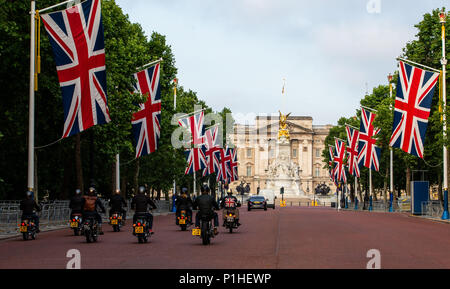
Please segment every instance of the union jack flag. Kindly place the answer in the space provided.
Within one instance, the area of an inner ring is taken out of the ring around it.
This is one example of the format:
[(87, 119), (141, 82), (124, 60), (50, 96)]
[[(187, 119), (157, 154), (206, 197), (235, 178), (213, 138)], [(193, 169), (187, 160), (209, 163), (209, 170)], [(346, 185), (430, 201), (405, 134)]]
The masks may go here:
[(149, 68), (134, 74), (136, 81), (135, 88), (135, 92), (145, 95), (147, 99), (145, 103), (139, 105), (141, 110), (133, 114), (132, 123), (136, 146), (136, 158), (153, 153), (157, 150), (160, 134), (161, 124), (161, 94), (159, 82), (160, 76), (160, 65), (159, 63)]
[(206, 147), (205, 155), (207, 162), (207, 167), (203, 171), (203, 176), (208, 176), (206, 175), (212, 174), (220, 170), (220, 154), (221, 148), (219, 138), (218, 128), (217, 126), (210, 129), (206, 130), (205, 135), (205, 149)]
[(191, 139), (189, 143), (190, 144), (194, 147), (202, 146), (203, 145), (205, 141), (204, 136), (204, 112), (202, 111), (200, 112), (195, 113), (191, 116), (186, 117), (178, 119), (178, 124), (183, 127), (187, 129), (191, 134)]
[(335, 164), (334, 173), (336, 183), (337, 182), (342, 181), (346, 184), (347, 179), (346, 178), (346, 173), (344, 167), (344, 163), (346, 147), (345, 142), (337, 139), (335, 139), (335, 150), (336, 154), (333, 159)]
[(227, 173), (228, 173), (230, 182), (233, 182), (238, 180), (239, 179), (238, 174), (238, 170), (237, 153), (237, 149), (228, 148), (230, 157), (231, 156), (230, 160), (228, 164), (228, 168)]
[(376, 146), (376, 141), (375, 137), (380, 133), (380, 129), (374, 128), (373, 124), (376, 114), (373, 113), (361, 107), (361, 121), (359, 137), (358, 158), (358, 166), (364, 165), (364, 166), (373, 170), (379, 171), (379, 158), (381, 150), (380, 148)]
[(185, 151), (186, 160), (188, 164), (185, 171), (185, 175), (192, 174), (197, 171), (202, 170), (207, 167), (207, 163), (205, 155), (205, 151), (204, 147), (200, 148), (193, 148)]
[(77, 134), (93, 126), (107, 123), (111, 121), (107, 104), (107, 94), (104, 37), (101, 10), (101, 4), (99, 0), (88, 0), (65, 10), (41, 15), (54, 53), (58, 76), (62, 93), (64, 112), (64, 125), (63, 138)]
[(334, 165), (333, 167), (334, 161), (334, 155), (335, 155), (334, 151), (334, 147), (330, 145), (329, 146), (329, 157), (330, 155), (328, 166), (329, 164), (329, 174), (330, 178), (337, 187), (337, 183), (336, 180), (334, 176)]
[(439, 73), (429, 72), (416, 67), (412, 66), (400, 61), (399, 77), (397, 87), (397, 93), (395, 102), (394, 121), (392, 134), (390, 142), (390, 146), (399, 148), (408, 153), (423, 158), (424, 145), (426, 132), (432, 99), (434, 94), (435, 87), (439, 77)]
[(221, 148), (220, 155), (220, 169), (217, 173), (217, 177), (216, 180), (218, 181), (222, 181), (222, 183), (226, 184), (230, 183), (230, 179), (228, 177), (229, 174), (227, 173), (228, 171), (229, 164), (232, 160), (231, 161), (232, 157), (228, 148)]
[(358, 163), (358, 147), (359, 135), (359, 131), (348, 126), (346, 126), (347, 137), (348, 143), (347, 149), (348, 157), (348, 162), (349, 170), (350, 174), (359, 178), (360, 176), (360, 171)]

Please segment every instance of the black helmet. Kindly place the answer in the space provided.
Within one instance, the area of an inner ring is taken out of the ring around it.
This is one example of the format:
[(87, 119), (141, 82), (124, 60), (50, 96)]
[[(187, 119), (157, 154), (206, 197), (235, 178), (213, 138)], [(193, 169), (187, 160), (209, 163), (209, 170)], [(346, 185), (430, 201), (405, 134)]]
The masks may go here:
[(33, 197), (33, 192), (31, 191), (27, 191), (26, 193), (26, 197), (29, 199)]
[(140, 194), (145, 193), (146, 190), (144, 186), (140, 186), (138, 190), (138, 191)]
[(201, 192), (204, 193), (204, 192), (209, 193), (210, 191), (210, 187), (209, 189), (208, 185), (203, 185), (201, 188)]
[(90, 187), (88, 191), (89, 194), (91, 195), (96, 193), (96, 189), (94, 187)]

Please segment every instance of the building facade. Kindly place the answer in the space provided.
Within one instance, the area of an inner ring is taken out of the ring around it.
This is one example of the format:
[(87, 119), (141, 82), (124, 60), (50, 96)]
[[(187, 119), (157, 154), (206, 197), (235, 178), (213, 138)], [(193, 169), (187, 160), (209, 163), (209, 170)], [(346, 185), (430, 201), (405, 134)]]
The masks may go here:
[[(279, 117), (273, 116), (256, 116), (255, 125), (247, 125), (235, 124), (231, 140), (237, 149), (238, 153), (238, 157), (239, 181), (232, 183), (230, 188), (234, 188), (242, 182), (250, 185), (251, 193), (256, 194), (257, 188), (264, 189), (267, 184), (267, 170), (276, 157), (276, 143), (278, 139), (279, 121)], [(297, 167), (300, 176), (302, 189), (308, 195), (313, 195), (315, 189), (318, 184), (323, 183), (327, 184), (333, 190), (336, 188), (329, 178), (328, 171), (324, 166), (322, 158), (322, 152), (325, 147), (325, 140), (332, 125), (313, 125), (313, 121), (312, 117), (299, 116), (289, 116), (287, 120), (287, 124), (290, 135), (290, 147), (291, 159)]]

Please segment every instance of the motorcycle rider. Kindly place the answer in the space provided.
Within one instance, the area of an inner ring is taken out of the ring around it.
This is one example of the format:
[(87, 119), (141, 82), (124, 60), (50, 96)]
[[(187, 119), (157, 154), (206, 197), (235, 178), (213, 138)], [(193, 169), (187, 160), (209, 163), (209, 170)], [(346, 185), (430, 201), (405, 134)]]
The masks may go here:
[(100, 215), (97, 210), (97, 206), (98, 207), (102, 210), (102, 214), (106, 212), (106, 210), (101, 202), (96, 195), (96, 190), (94, 187), (90, 187), (88, 191), (88, 194), (83, 196), (82, 207), (82, 216), (83, 220), (85, 220), (89, 217), (90, 217), (94, 216), (97, 220), (98, 222), (97, 227), (100, 235), (104, 234), (102, 230), (102, 219)]
[(181, 196), (177, 197), (175, 205), (176, 205), (176, 216), (179, 217), (180, 215), (181, 210), (186, 210), (187, 215), (189, 219), (190, 224), (192, 224), (192, 212), (193, 202), (189, 195), (188, 194), (188, 189), (186, 188), (182, 188), (182, 192)]
[[(132, 198), (131, 207), (135, 212), (135, 213), (133, 217), (133, 223), (135, 223), (137, 219), (137, 215), (142, 214), (140, 215), (145, 215), (149, 223), (149, 233), (154, 234), (153, 229), (152, 231), (153, 219), (153, 215), (147, 211), (149, 205), (153, 208), (151, 209), (155, 209), (157, 208), (155, 204), (145, 193), (146, 190), (144, 186), (140, 186), (138, 190), (138, 194)], [(133, 234), (135, 234), (134, 232), (133, 230)]]
[(70, 200), (69, 207), (71, 209), (71, 213), (70, 218), (72, 219), (74, 214), (82, 214), (83, 200), (82, 194), (80, 189), (76, 189), (75, 194), (75, 196)]
[(219, 206), (213, 197), (209, 195), (210, 189), (207, 185), (201, 186), (201, 196), (197, 197), (194, 202), (194, 209), (197, 208), (199, 210), (196, 215), (195, 222), (197, 229), (200, 229), (200, 216), (206, 216), (210, 218), (214, 218), (214, 233), (216, 236), (219, 232), (218, 231), (219, 222), (217, 213), (213, 210), (220, 210)]
[(39, 218), (34, 210), (38, 212), (42, 211), (41, 210), (41, 207), (37, 204), (33, 197), (33, 192), (27, 190), (26, 194), (26, 198), (20, 202), (20, 208), (23, 212), (21, 217), (21, 221), (25, 220), (26, 219), (33, 219), (36, 226), (36, 232), (38, 233), (40, 232), (39, 225)]
[(122, 207), (125, 206), (126, 208), (127, 204), (125, 200), (121, 195), (119, 190), (116, 190), (116, 191), (112, 197), (111, 198), (109, 203), (110, 207), (109, 216), (110, 217), (115, 213), (122, 213), (122, 218), (124, 223), (125, 223), (126, 217), (126, 210)]
[(224, 197), (221, 202), (221, 206), (223, 209), (223, 219), (224, 221), (223, 226), (225, 226), (225, 222), (227, 218), (227, 212), (232, 212), (235, 216), (236, 223), (239, 227), (241, 225), (239, 222), (239, 209), (237, 208), (238, 202), (237, 198), (236, 197), (232, 195), (232, 190), (230, 187), (227, 192), (227, 196)]

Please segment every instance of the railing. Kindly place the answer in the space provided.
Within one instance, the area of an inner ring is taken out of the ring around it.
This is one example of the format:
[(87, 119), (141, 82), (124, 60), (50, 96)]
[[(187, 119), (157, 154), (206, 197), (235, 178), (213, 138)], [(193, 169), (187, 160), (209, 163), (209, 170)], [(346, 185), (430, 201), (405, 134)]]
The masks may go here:
[(422, 202), (422, 216), (430, 217), (435, 218), (439, 218), (442, 216), (443, 210), (443, 206), (441, 202), (442, 201), (428, 201), (426, 202)]

